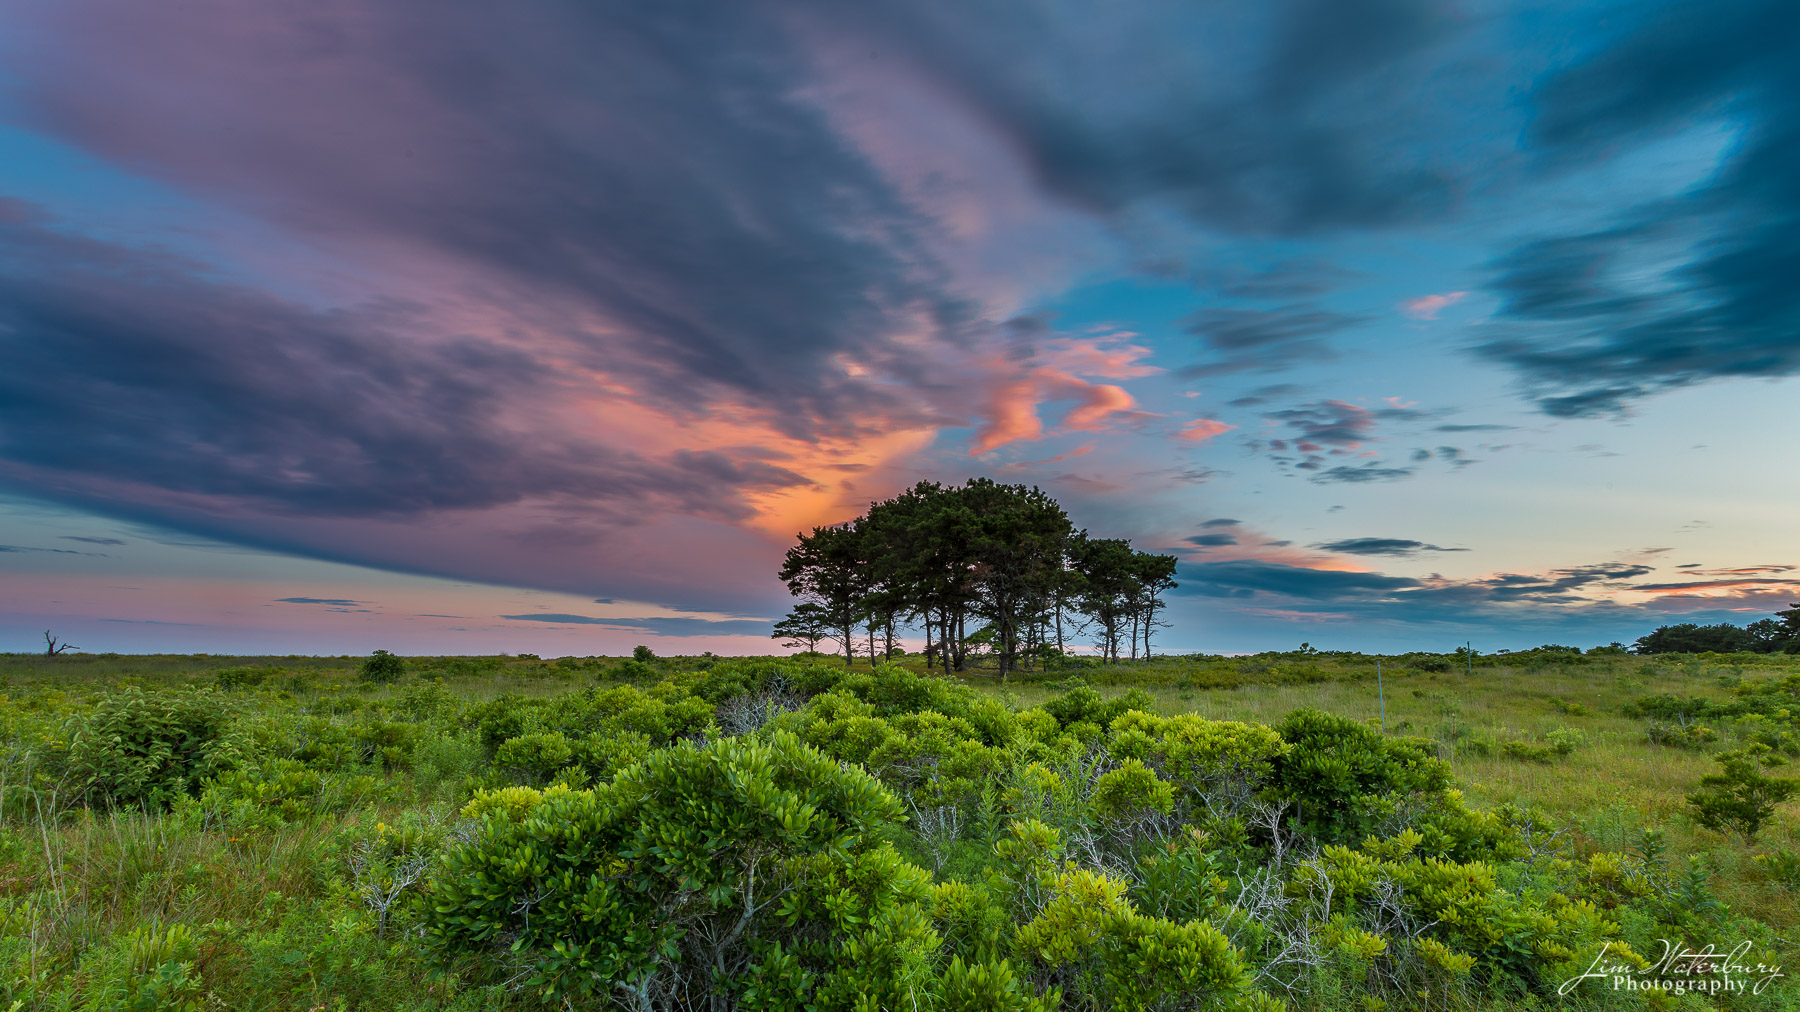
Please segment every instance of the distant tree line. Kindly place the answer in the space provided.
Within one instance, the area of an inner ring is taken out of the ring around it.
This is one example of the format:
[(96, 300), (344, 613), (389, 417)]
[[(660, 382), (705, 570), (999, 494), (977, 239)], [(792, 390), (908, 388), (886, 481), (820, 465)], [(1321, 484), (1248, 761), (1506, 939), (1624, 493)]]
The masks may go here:
[(1030, 659), (1063, 654), (1071, 638), (1091, 633), (1106, 659), (1147, 657), (1166, 593), (1175, 587), (1176, 557), (1133, 550), (1128, 540), (1091, 537), (1074, 526), (1057, 502), (1041, 490), (979, 478), (958, 487), (923, 481), (844, 524), (815, 528), (787, 552), (779, 576), (801, 602), (775, 628), (774, 636), (795, 648), (816, 649), (821, 641), (835, 642), (849, 665), (864, 640), (868, 657), (893, 655), (898, 629), (923, 629), (927, 663), (948, 672), (964, 670), (973, 654), (992, 652), (1003, 675)]
[(1795, 603), (1789, 609), (1777, 612), (1773, 618), (1766, 618), (1741, 627), (1728, 623), (1702, 625), (1690, 623), (1662, 626), (1635, 642), (1635, 651), (1640, 654), (1730, 652), (1779, 653), (1800, 654), (1800, 603)]

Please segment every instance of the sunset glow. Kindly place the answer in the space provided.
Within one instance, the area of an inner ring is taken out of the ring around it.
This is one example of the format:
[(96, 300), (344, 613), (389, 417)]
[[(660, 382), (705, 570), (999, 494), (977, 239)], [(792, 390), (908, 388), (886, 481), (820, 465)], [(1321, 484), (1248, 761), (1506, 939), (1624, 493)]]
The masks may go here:
[(1795, 33), (1762, 31), (1771, 2), (1538, 9), (1403, 3), (1281, 5), (709, 2), (675, 18), (633, 5), (185, 4), (179, 12), (123, 0), (20, 0), (0, 12), (0, 640), (22, 651), (54, 627), (88, 650), (542, 652), (762, 652), (789, 599), (775, 572), (796, 533), (843, 521), (917, 481), (988, 477), (1047, 489), (1081, 529), (1180, 557), (1167, 649), (1246, 652), (1298, 644), (1400, 649), (1628, 641), (1666, 621), (1749, 621), (1800, 598), (1799, 471), (1785, 442), (1800, 413), (1800, 290), (1791, 277), (1800, 206)]

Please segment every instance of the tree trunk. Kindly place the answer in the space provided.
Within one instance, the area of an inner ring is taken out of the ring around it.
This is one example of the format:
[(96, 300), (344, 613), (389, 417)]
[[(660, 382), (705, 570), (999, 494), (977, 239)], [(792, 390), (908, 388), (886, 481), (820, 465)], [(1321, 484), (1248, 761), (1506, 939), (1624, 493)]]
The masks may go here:
[(966, 640), (966, 613), (960, 611), (956, 616), (955, 670), (960, 671), (964, 670), (967, 655)]
[(953, 628), (948, 608), (941, 614), (940, 635), (940, 651), (946, 678), (952, 673), (952, 650)]

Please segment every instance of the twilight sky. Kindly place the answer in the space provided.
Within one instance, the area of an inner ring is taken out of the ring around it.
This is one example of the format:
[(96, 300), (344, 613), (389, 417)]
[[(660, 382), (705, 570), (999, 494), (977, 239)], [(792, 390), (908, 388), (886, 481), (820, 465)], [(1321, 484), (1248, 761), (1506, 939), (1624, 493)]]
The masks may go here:
[(1663, 4), (974, 0), (561, 2), (11, 0), (0, 17), (0, 650), (32, 650), (48, 627), (90, 651), (543, 653), (762, 652), (788, 597), (773, 575), (796, 530), (846, 518), (917, 479), (981, 476), (1044, 486), (1083, 528), (1182, 556), (1164, 649), (1237, 652), (1297, 646), (1399, 650), (1626, 642), (1666, 621), (1750, 621), (1800, 598), (1800, 472), (1792, 446), (1800, 401), (1800, 15), (1787, 0)]

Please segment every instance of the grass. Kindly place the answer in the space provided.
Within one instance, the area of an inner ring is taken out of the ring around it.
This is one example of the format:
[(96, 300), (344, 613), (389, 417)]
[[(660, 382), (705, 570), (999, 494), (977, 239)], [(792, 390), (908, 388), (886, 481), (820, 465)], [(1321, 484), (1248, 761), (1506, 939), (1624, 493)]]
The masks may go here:
[[(1332, 680), (1219, 688), (1185, 688), (1157, 676), (1129, 686), (1121, 680), (1100, 689), (1108, 696), (1139, 688), (1151, 695), (1160, 714), (1195, 713), (1210, 719), (1270, 723), (1303, 706), (1378, 722), (1384, 694), (1388, 732), (1438, 739), (1470, 804), (1487, 807), (1509, 802), (1539, 806), (1567, 827), (1579, 851), (1629, 850), (1637, 830), (1661, 828), (1676, 859), (1699, 855), (1715, 863), (1720, 896), (1733, 907), (1787, 932), (1800, 925), (1800, 896), (1757, 879), (1751, 859), (1756, 854), (1800, 847), (1800, 815), (1789, 805), (1750, 847), (1737, 838), (1696, 826), (1685, 797), (1715, 766), (1708, 753), (1649, 743), (1643, 720), (1622, 716), (1621, 709), (1636, 698), (1660, 693), (1728, 699), (1730, 681), (1800, 671), (1792, 660), (1773, 656), (1759, 662), (1617, 658), (1586, 665), (1476, 666), (1474, 673), (1385, 670), (1379, 695), (1372, 663), (1317, 663)], [(1512, 759), (1494, 748), (1485, 756), (1468, 747), (1471, 742), (1537, 741), (1562, 728), (1580, 730), (1585, 743), (1549, 763)], [(981, 683), (1022, 706), (1037, 705), (1060, 691), (1047, 681), (1005, 687)], [(1181, 669), (1173, 659), (1156, 664)]]
[[(1564, 830), (1575, 854), (1631, 849), (1641, 829), (1661, 829), (1673, 858), (1701, 857), (1713, 868), (1713, 887), (1724, 902), (1792, 939), (1800, 927), (1800, 896), (1767, 880), (1751, 858), (1800, 846), (1800, 816), (1788, 805), (1753, 845), (1695, 824), (1684, 796), (1715, 766), (1708, 753), (1650, 743), (1643, 720), (1623, 716), (1627, 702), (1662, 692), (1724, 700), (1741, 680), (1800, 673), (1800, 659), (1780, 657), (1589, 658), (1585, 664), (1485, 657), (1472, 670), (1390, 658), (1377, 688), (1373, 657), (1308, 653), (1239, 658), (1163, 658), (1124, 666), (1082, 665), (1000, 679), (978, 672), (965, 680), (1021, 709), (1058, 696), (1070, 678), (1080, 677), (1108, 696), (1143, 690), (1161, 714), (1194, 713), (1212, 719), (1272, 723), (1301, 706), (1378, 722), (1385, 702), (1387, 732), (1435, 739), (1471, 805), (1536, 805)], [(110, 1007), (100, 980), (149, 973), (170, 924), (194, 929), (187, 961), (210, 990), (245, 995), (243, 1008), (330, 1008), (335, 996), (360, 996), (340, 1007), (499, 1008), (514, 999), (432, 976), (428, 988), (382, 982), (400, 969), (424, 981), (427, 968), (409, 966), (367, 928), (342, 873), (344, 839), (377, 821), (424, 810), (435, 794), (409, 788), (372, 807), (323, 815), (251, 836), (130, 810), (43, 818), (0, 785), (0, 951), (28, 981), (0, 985), (0, 1008), (18, 999), (12, 1010)], [(260, 683), (226, 691), (252, 707), (287, 708), (329, 720), (371, 703), (397, 705), (423, 681), (436, 681), (466, 703), (509, 694), (548, 695), (607, 681), (635, 680), (705, 661), (701, 658), (665, 658), (644, 669), (621, 659), (411, 658), (408, 678), (391, 687), (356, 684), (361, 658), (75, 655), (54, 658), (0, 654), (0, 694), (19, 709), (58, 712), (118, 688), (219, 685), (221, 670), (259, 669)], [(1508, 742), (1540, 746), (1536, 759), (1506, 752)], [(19, 747), (0, 722), (0, 757)], [(161, 1008), (183, 1008), (178, 980)], [(1544, 754), (1556, 736), (1574, 744), (1563, 754)], [(1729, 731), (1714, 749), (1733, 745)]]

